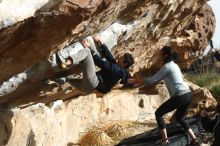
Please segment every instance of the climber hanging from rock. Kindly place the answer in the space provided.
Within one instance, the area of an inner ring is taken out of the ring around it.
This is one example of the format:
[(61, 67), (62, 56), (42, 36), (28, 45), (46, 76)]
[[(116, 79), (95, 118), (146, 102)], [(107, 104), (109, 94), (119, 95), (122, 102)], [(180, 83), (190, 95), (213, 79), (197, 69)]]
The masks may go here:
[[(102, 93), (106, 93), (110, 91), (115, 84), (120, 80), (121, 85), (122, 84), (127, 84), (127, 80), (131, 77), (127, 69), (131, 66), (134, 62), (132, 55), (128, 53), (126, 53), (122, 56), (121, 56), (116, 59), (113, 56), (105, 44), (102, 43), (101, 39), (97, 36), (93, 36), (94, 41), (98, 44), (98, 46), (100, 49), (100, 55), (102, 55), (105, 59), (104, 61), (93, 49), (89, 49), (90, 47), (88, 41), (84, 40), (81, 41), (81, 43), (84, 47), (84, 49), (77, 53), (73, 56), (70, 56), (66, 59), (65, 64), (67, 66), (82, 63), (83, 67), (83, 78), (81, 79), (76, 79), (71, 75), (64, 77), (56, 79), (56, 81), (52, 82), (57, 85), (61, 85), (67, 82), (85, 92), (89, 92), (94, 89), (96, 89), (100, 92)], [(101, 71), (95, 72), (95, 71), (95, 65), (99, 67)]]
[(164, 80), (168, 90), (171, 97), (170, 99), (165, 102), (156, 110), (155, 114), (158, 126), (159, 126), (161, 133), (162, 137), (162, 141), (164, 144), (168, 144), (169, 140), (167, 134), (166, 126), (163, 117), (166, 114), (176, 109), (176, 119), (178, 122), (185, 130), (190, 136), (192, 140), (189, 145), (198, 145), (198, 141), (195, 136), (194, 133), (187, 122), (185, 121), (184, 116), (187, 110), (188, 105), (189, 105), (192, 100), (192, 94), (187, 83), (184, 82), (181, 71), (178, 65), (173, 61), (177, 59), (177, 55), (170, 46), (166, 46), (164, 47), (163, 47), (161, 51), (163, 56), (164, 65), (163, 66), (153, 77), (149, 78), (144, 78), (140, 79), (136, 78), (130, 79), (127, 81), (132, 84), (143, 84), (147, 85), (159, 82), (159, 81)]
[[(81, 89), (81, 88), (85, 90), (91, 90), (98, 86), (99, 81), (96, 75), (95, 71), (95, 67), (94, 62), (89, 49), (88, 48), (84, 48), (75, 53), (71, 54), (70, 55), (70, 56), (65, 59), (63, 60), (65, 61), (61, 61), (61, 58), (58, 54), (56, 58), (57, 61), (55, 62), (59, 63), (61, 63), (57, 65), (64, 69), (70, 68), (74, 66), (75, 65), (82, 65), (82, 69), (83, 77), (81, 80), (74, 79), (77, 86)], [(69, 77), (58, 79), (57, 80), (58, 82), (53, 81), (48, 79), (44, 80), (44, 83), (48, 85), (59, 85), (59, 83), (61, 84), (62, 79), (67, 79), (74, 78), (71, 76), (67, 76)], [(58, 56), (60, 59), (57, 59)]]
[[(3, 96), (8, 94), (17, 90), (18, 87), (22, 85), (26, 85), (26, 83), (35, 83), (40, 82), (44, 79), (44, 83), (53, 85), (52, 84), (56, 85), (56, 83), (46, 79), (51, 78), (63, 76), (65, 75), (63, 74), (71, 74), (71, 72), (77, 73), (75, 72), (78, 71), (78, 65), (74, 67), (76, 63), (71, 64), (71, 62), (69, 62), (67, 58), (75, 54), (78, 54), (78, 51), (82, 50), (84, 48), (80, 42), (68, 42), (65, 47), (63, 47), (59, 46), (60, 50), (55, 53), (52, 54), (40, 62), (39, 62), (28, 68), (24, 71), (20, 73), (15, 75), (11, 78), (8, 80), (3, 82), (0, 86), (0, 96)], [(125, 34), (130, 32), (134, 26), (134, 24), (132, 23), (127, 25), (123, 25), (116, 22), (111, 25), (111, 26), (104, 30), (99, 33), (99, 36), (102, 37), (102, 40), (108, 48), (110, 51), (115, 45), (119, 44), (118, 43), (119, 38), (122, 38)], [(100, 56), (102, 56), (99, 51), (96, 50), (96, 46), (92, 37), (90, 36), (89, 36), (85, 38), (89, 43), (90, 44), (90, 48), (93, 49), (96, 54), (100, 54)], [(79, 64), (83, 64), (82, 62)]]

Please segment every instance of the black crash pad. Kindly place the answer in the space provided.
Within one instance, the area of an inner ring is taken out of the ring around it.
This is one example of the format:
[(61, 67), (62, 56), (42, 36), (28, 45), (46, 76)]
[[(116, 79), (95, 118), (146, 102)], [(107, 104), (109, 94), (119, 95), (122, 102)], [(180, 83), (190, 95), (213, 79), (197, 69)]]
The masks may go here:
[[(142, 133), (132, 137), (127, 138), (123, 140), (118, 144), (115, 146), (158, 146), (162, 145), (161, 141), (161, 137), (159, 128), (155, 128), (155, 129)], [(186, 135), (184, 129), (177, 123), (170, 123), (172, 124), (167, 124), (167, 130), (170, 143), (171, 144), (167, 144), (167, 146), (186, 146), (189, 142), (191, 140), (189, 136)], [(198, 116), (194, 116), (186, 119), (195, 133), (195, 134), (200, 132), (204, 130), (200, 122), (200, 117)]]

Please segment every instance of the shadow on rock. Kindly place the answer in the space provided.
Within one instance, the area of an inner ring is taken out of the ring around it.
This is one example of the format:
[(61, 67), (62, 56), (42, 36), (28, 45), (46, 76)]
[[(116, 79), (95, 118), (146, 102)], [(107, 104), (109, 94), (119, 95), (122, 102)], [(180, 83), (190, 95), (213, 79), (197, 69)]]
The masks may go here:
[(8, 142), (11, 136), (12, 130), (12, 125), (11, 120), (13, 116), (13, 112), (11, 110), (4, 107), (0, 107), (0, 145), (6, 145)]

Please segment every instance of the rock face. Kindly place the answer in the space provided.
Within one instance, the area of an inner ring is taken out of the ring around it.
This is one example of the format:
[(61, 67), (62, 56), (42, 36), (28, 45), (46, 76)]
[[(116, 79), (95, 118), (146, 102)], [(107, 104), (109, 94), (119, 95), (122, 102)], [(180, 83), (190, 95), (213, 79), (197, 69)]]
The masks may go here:
[[(161, 47), (177, 37), (188, 36), (187, 33), (183, 33), (185, 30), (192, 31), (190, 35), (194, 35), (191, 41), (191, 44), (187, 46), (182, 45), (182, 47), (186, 48), (186, 51), (179, 53), (183, 54), (188, 51), (188, 54), (192, 53), (195, 40), (197, 43), (196, 50), (205, 48), (209, 39), (214, 31), (215, 25), (214, 16), (209, 6), (206, 6), (205, 1), (196, 0), (184, 1), (159, 1), (157, 2), (148, 0), (142, 1), (126, 0), (120, 1), (105, 1), (107, 0), (95, 1), (84, 0), (82, 1), (59, 1), (52, 3), (48, 2), (36, 14), (36, 16), (28, 18), (11, 26), (1, 30), (0, 37), (0, 50), (1, 58), (0, 67), (5, 69), (0, 74), (0, 81), (3, 81), (14, 75), (23, 71), (34, 64), (39, 62), (43, 59), (47, 58), (51, 52), (62, 48), (68, 42), (72, 40), (76, 41), (88, 35), (90, 35), (103, 29), (108, 27), (113, 22), (118, 21), (124, 23), (128, 23), (141, 18), (144, 17), (138, 27), (133, 30), (133, 34), (126, 41), (122, 41), (121, 45), (117, 46), (121, 48), (119, 50), (116, 46), (117, 54), (125, 50), (133, 52), (138, 57), (137, 61), (140, 65), (141, 68), (145, 68), (147, 63), (141, 63), (148, 61)], [(201, 21), (197, 20), (197, 18), (211, 23), (203, 23), (205, 28), (208, 32), (203, 32), (199, 25)], [(195, 27), (188, 27), (191, 25), (195, 25)], [(180, 50), (178, 47), (176, 51)], [(0, 2), (4, 3), (5, 1)]]
[[(24, 145), (28, 144), (58, 146), (65, 146), (69, 143), (77, 143), (80, 137), (81, 137), (93, 126), (97, 126), (97, 127), (103, 123), (111, 121), (113, 122), (118, 120), (125, 121), (133, 121), (137, 120), (140, 122), (146, 119), (152, 119), (155, 110), (154, 106), (158, 106), (158, 103), (162, 102), (160, 96), (154, 95), (147, 96), (145, 95), (138, 95), (136, 91), (125, 92), (123, 91), (117, 90), (101, 98), (97, 98), (95, 94), (92, 94), (88, 96), (81, 96), (76, 99), (69, 101), (64, 103), (60, 100), (53, 103), (49, 106), (45, 106), (44, 104), (40, 104), (34, 105), (24, 109), (14, 109), (1, 112), (1, 124), (0, 128), (1, 130), (0, 145), (5, 145), (6, 144), (10, 146), (17, 145)], [(143, 99), (143, 106), (138, 105)]]
[[(160, 0), (156, 1), (150, 0), (122, 0), (118, 1), (114, 0), (34, 0), (30, 1), (26, 0), (19, 1), (7, 0), (0, 0), (0, 68), (2, 69), (0, 73), (0, 102), (2, 105), (0, 117), (0, 145), (6, 145), (10, 146), (19, 145), (45, 145), (58, 146), (71, 145), (78, 142), (79, 138), (92, 126), (98, 126), (113, 121), (137, 121), (148, 123), (146, 119), (155, 121), (154, 116), (154, 110), (169, 97), (163, 83), (156, 85), (130, 90), (124, 89), (119, 91), (118, 86), (109, 93), (105, 95), (100, 95), (95, 92), (91, 94), (85, 94), (83, 95), (72, 87), (66, 84), (61, 88), (52, 88), (46, 87), (42, 84), (42, 80), (45, 76), (50, 77), (58, 76), (68, 72), (71, 73), (77, 69), (67, 70), (62, 70), (56, 73), (54, 65), (48, 65), (48, 59), (56, 52), (60, 53), (72, 45), (79, 43), (78, 41), (85, 38), (89, 40), (94, 33), (98, 33), (114, 54), (119, 55), (125, 52), (130, 52), (135, 58), (135, 64), (130, 71), (139, 75), (150, 75), (160, 67), (162, 62), (160, 50), (164, 45), (171, 45), (179, 55), (178, 63), (182, 66), (188, 66), (191, 62), (197, 58), (206, 47), (214, 32), (215, 28), (215, 19), (211, 8), (206, 4), (206, 0)], [(210, 105), (216, 105), (215, 101), (208, 91), (201, 90), (199, 87), (192, 87), (195, 96), (191, 109), (201, 107), (206, 107)], [(76, 49), (80, 47), (72, 47)]]
[(176, 48), (182, 51), (178, 51), (181, 55), (182, 61), (181, 59), (179, 63), (184, 66), (188, 66), (197, 58), (199, 54), (202, 54), (205, 48), (208, 44), (212, 37), (215, 26), (215, 18), (210, 6), (208, 5), (204, 5), (198, 12), (198, 13), (195, 18), (187, 28), (181, 32), (179, 36), (177, 34), (177, 37), (173, 40), (172, 41), (172, 45)]
[[(97, 98), (97, 94), (92, 94), (75, 98), (64, 102), (62, 100), (58, 100), (47, 105), (40, 103), (24, 108), (3, 109), (0, 113), (0, 145), (14, 146), (15, 145), (37, 145), (60, 146), (65, 146), (69, 144), (77, 144), (82, 136), (85, 135), (88, 130), (95, 126), (98, 127), (111, 123), (124, 122), (141, 122), (145, 124), (144, 130), (153, 128), (156, 124), (154, 113), (161, 103), (162, 103), (169, 98), (166, 88), (161, 83), (152, 89), (154, 89), (154, 93), (145, 88), (141, 89), (123, 90), (116, 89), (101, 98)], [(205, 92), (209, 94), (203, 94), (195, 93), (200, 96), (194, 96), (194, 101), (192, 104), (192, 110), (198, 107), (204, 107), (208, 105), (216, 105), (215, 101), (208, 91)], [(192, 84), (193, 91), (199, 91), (198, 87)], [(166, 120), (169, 120), (173, 113), (171, 113), (166, 116)], [(201, 101), (207, 101), (205, 103)]]

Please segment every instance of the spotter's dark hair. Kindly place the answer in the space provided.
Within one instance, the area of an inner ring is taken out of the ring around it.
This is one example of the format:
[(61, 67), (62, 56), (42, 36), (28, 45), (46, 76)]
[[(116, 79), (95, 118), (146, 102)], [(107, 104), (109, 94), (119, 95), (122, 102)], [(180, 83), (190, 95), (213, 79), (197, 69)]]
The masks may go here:
[(166, 55), (166, 57), (164, 61), (166, 62), (164, 63), (167, 63), (171, 61), (176, 61), (178, 57), (178, 54), (175, 52), (174, 51), (172, 47), (168, 46), (164, 46), (162, 49), (163, 55)]

